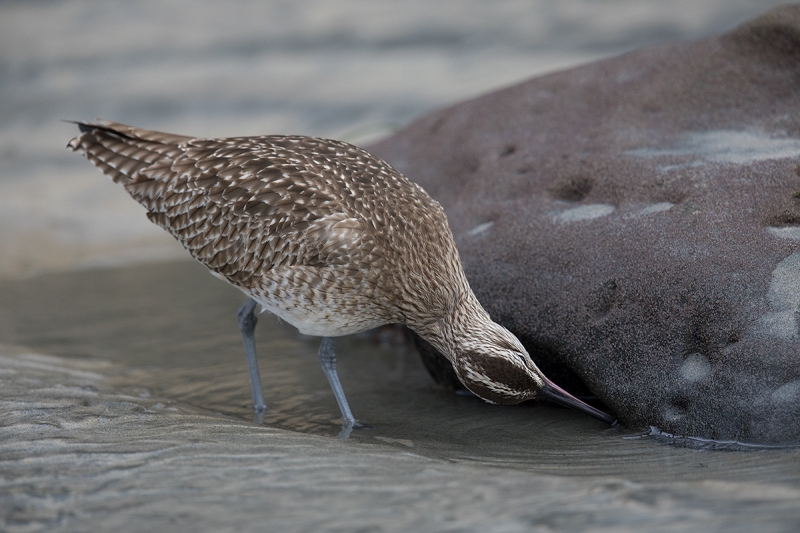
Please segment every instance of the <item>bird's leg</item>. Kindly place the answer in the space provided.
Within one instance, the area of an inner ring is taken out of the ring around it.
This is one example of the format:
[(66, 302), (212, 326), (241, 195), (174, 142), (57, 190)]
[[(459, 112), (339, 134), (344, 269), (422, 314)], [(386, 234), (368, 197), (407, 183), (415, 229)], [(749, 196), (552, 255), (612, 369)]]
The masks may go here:
[(335, 343), (334, 339), (330, 337), (323, 337), (318, 353), (320, 362), (332, 389), (343, 417), (342, 431), (338, 435), (339, 440), (344, 440), (348, 438), (353, 428), (363, 426), (355, 421), (347, 401), (336, 370), (336, 357), (334, 349)]
[(257, 303), (251, 297), (241, 306), (237, 312), (237, 316), (239, 327), (241, 331), (250, 378), (252, 392), (254, 411), (254, 422), (262, 425), (266, 406), (263, 396), (260, 375), (256, 356), (254, 330), (257, 323), (257, 318), (254, 313)]

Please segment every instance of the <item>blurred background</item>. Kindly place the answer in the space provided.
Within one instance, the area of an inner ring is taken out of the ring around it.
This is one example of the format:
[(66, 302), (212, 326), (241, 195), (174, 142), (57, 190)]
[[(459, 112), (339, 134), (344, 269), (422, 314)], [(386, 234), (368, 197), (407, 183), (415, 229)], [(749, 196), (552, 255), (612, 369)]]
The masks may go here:
[(64, 148), (77, 129), (61, 119), (86, 120), (98, 117), (154, 129), (206, 137), (276, 133), (334, 137), (367, 146), (422, 114), (529, 78), (642, 47), (714, 35), (787, 1), (772, 0), (459, 0), (395, 0), (387, 3), (367, 0), (290, 0), (282, 1), (139, 0), (3, 1), (0, 5), (0, 279), (30, 276), (39, 272), (187, 257), (170, 236), (147, 221), (141, 208), (82, 158)]

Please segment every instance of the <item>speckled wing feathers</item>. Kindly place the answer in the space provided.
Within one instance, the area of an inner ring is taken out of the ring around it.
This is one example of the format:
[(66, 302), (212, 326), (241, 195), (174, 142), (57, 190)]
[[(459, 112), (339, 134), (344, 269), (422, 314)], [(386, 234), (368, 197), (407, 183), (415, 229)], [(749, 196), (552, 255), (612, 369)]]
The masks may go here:
[(199, 139), (148, 131), (104, 121), (99, 125), (81, 125), (83, 134), (69, 142), (72, 150), (79, 150), (145, 207), (149, 219), (171, 233), (199, 261), (261, 302), (264, 306), (310, 334), (350, 333), (387, 322), (404, 321), (412, 313), (438, 313), (452, 296), (439, 293), (453, 285), (450, 272), (463, 272), (441, 207), (423, 191), (385, 163), (358, 148), (342, 142), (304, 137), (268, 136), (219, 139)]

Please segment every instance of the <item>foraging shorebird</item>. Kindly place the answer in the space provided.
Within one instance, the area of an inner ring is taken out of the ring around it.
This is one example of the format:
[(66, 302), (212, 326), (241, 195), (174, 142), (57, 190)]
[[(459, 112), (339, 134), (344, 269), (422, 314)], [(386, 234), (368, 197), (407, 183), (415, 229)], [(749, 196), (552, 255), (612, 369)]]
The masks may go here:
[(84, 155), (146, 208), (148, 219), (170, 232), (194, 257), (216, 275), (243, 291), (249, 298), (237, 313), (249, 370), (256, 420), (265, 410), (255, 348), (256, 307), (270, 311), (306, 334), (323, 337), (318, 356), (343, 415), (342, 439), (357, 425), (337, 376), (333, 338), (391, 323), (403, 323), (429, 342), (449, 360), (465, 387), (488, 402), (512, 405), (538, 396), (579, 410), (611, 424), (614, 418), (576, 399), (544, 376), (514, 334), (491, 320), (470, 289), (442, 207), (423, 190), (385, 162), (352, 145), (338, 141), (297, 136), (271, 136), (201, 139), (146, 130), (106, 121), (78, 124), (81, 133), (67, 144)]

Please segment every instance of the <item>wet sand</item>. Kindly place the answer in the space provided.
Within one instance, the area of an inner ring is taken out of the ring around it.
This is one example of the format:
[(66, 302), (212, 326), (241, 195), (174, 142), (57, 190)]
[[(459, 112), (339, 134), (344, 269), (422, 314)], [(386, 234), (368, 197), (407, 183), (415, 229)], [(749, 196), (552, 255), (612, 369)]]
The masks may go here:
[(670, 445), (647, 435), (648, 428), (610, 428), (578, 413), (533, 402), (514, 407), (494, 406), (437, 388), (423, 370), (416, 354), (391, 331), (345, 338), (340, 343), (339, 371), (356, 416), (370, 426), (344, 442), (336, 441), (338, 410), (316, 359), (317, 339), (302, 336), (270, 315), (261, 315), (257, 335), (268, 412), (263, 427), (250, 421), (249, 384), (234, 314), (244, 297), (190, 261), (116, 269), (88, 270), (0, 283), (0, 331), (4, 344), (0, 349), (0, 476), (0, 502), (6, 531), (144, 530), (152, 527), (180, 531), (213, 530), (345, 531), (363, 527), (365, 531), (531, 531), (638, 531), (645, 524), (659, 530), (689, 530), (700, 526), (722, 531), (789, 531), (800, 522), (800, 450), (713, 451)]

